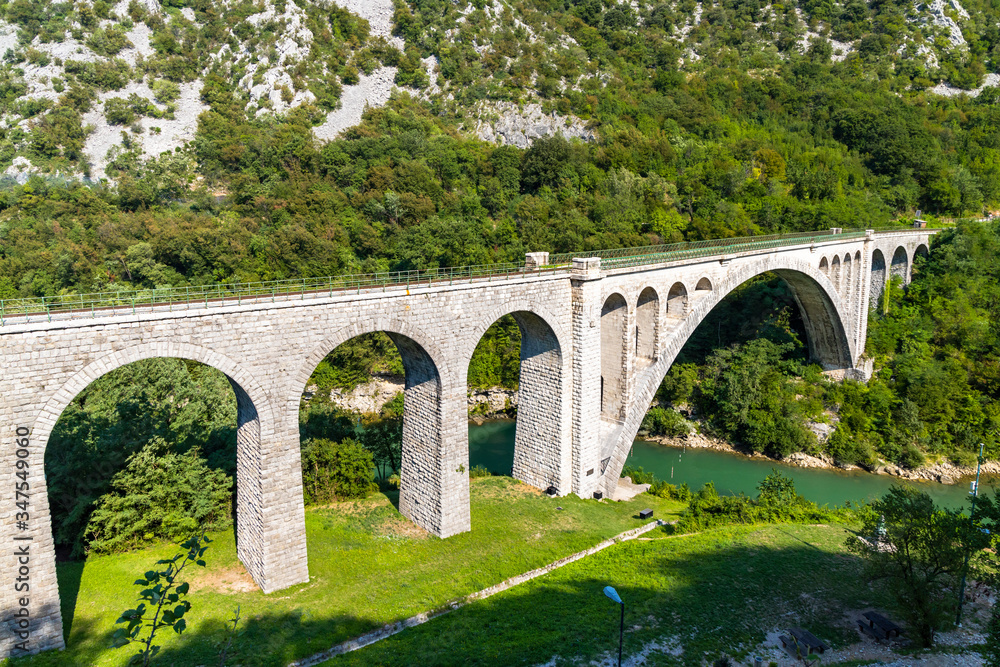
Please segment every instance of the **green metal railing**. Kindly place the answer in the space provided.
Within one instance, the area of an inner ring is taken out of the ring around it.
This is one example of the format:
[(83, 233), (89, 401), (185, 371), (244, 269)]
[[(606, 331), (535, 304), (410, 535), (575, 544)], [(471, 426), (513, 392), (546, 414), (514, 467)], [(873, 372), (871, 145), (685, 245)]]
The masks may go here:
[(520, 264), (495, 264), (436, 269), (245, 283), (223, 283), (212, 285), (147, 290), (75, 294), (33, 298), (0, 300), (0, 326), (16, 323), (53, 321), (59, 319), (89, 318), (154, 312), (171, 312), (191, 309), (242, 305), (246, 303), (281, 302), (326, 296), (405, 290), (444, 284), (502, 281), (526, 276), (565, 271), (568, 267), (547, 266), (532, 270)]
[(757, 236), (679, 243), (638, 248), (626, 248), (577, 253), (563, 253), (550, 256), (550, 263), (559, 264), (571, 262), (573, 257), (600, 257), (602, 269), (611, 269), (622, 268), (726, 254), (733, 254), (827, 240), (848, 240), (865, 236), (865, 230), (845, 230), (836, 234), (828, 230), (827, 231)]
[[(290, 280), (242, 283), (223, 283), (203, 286), (63, 295), (37, 298), (0, 300), (0, 325), (157, 312), (240, 305), (245, 303), (282, 302), (327, 296), (381, 292), (445, 284), (501, 281), (545, 274), (570, 273), (573, 257), (600, 257), (602, 269), (616, 269), (717, 255), (723, 255), (831, 240), (848, 240), (865, 236), (865, 230), (846, 230), (835, 234), (829, 231), (733, 238), (664, 245), (557, 254), (551, 255), (547, 266), (531, 268), (518, 264), (500, 264)], [(905, 228), (892, 231), (911, 231)]]

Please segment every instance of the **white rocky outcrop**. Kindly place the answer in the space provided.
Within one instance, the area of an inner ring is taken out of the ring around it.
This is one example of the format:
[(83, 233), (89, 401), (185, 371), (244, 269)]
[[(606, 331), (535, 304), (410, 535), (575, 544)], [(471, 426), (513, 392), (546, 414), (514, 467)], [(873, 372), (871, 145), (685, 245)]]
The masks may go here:
[(395, 67), (385, 67), (374, 70), (371, 75), (360, 74), (358, 85), (344, 87), (340, 98), (341, 108), (328, 114), (326, 121), (313, 129), (314, 135), (321, 140), (330, 140), (335, 138), (343, 131), (359, 123), (365, 110), (370, 107), (374, 108), (383, 106), (388, 102), (395, 87), (394, 81), (397, 70)]
[(198, 116), (208, 108), (200, 99), (202, 81), (180, 84), (180, 95), (174, 104), (176, 109), (173, 119), (144, 117), (136, 121), (142, 129), (141, 134), (133, 134), (127, 127), (108, 124), (103, 112), (103, 102), (115, 97), (127, 98), (133, 93), (145, 98), (162, 110), (164, 106), (155, 103), (153, 93), (145, 83), (131, 83), (121, 90), (101, 93), (90, 111), (83, 115), (84, 124), (94, 128), (85, 141), (84, 151), (92, 165), (91, 177), (95, 179), (105, 178), (109, 150), (122, 144), (121, 135), (123, 131), (129, 132), (133, 141), (138, 144), (145, 155), (153, 157), (185, 145), (195, 137)]
[(4, 177), (12, 179), (16, 182), (21, 185), (25, 184), (34, 172), (31, 162), (26, 158), (18, 155), (4, 173)]
[(518, 400), (518, 392), (515, 390), (510, 390), (496, 387), (486, 389), (469, 391), (468, 406), (471, 408), (479, 408), (490, 414), (502, 413), (511, 408), (517, 406)]
[(954, 15), (963, 20), (968, 20), (970, 17), (968, 13), (957, 0), (932, 0), (928, 2), (917, 1), (916, 8), (921, 14), (920, 23), (944, 29), (947, 33), (949, 42), (952, 48), (965, 46), (966, 42), (960, 27), (952, 15)]
[(988, 87), (995, 87), (1000, 86), (1000, 74), (990, 73), (985, 75), (983, 85), (971, 90), (966, 90), (954, 87), (946, 83), (942, 82), (929, 89), (931, 93), (947, 97), (952, 97), (960, 95), (966, 95), (970, 97), (976, 97), (981, 94), (984, 89)]
[(521, 148), (528, 148), (535, 140), (560, 134), (567, 138), (578, 138), (588, 142), (596, 139), (596, 133), (581, 119), (574, 116), (561, 116), (555, 113), (546, 114), (539, 104), (528, 104), (521, 106), (505, 102), (482, 104), (478, 110), (479, 119), (474, 128), (474, 132), (480, 139), (502, 145), (511, 145)]
[(364, 414), (378, 414), (384, 406), (405, 388), (404, 378), (398, 376), (386, 375), (376, 375), (369, 382), (357, 385), (353, 390), (347, 392), (337, 389), (331, 390), (330, 399), (334, 404), (343, 409)]
[(369, 24), (371, 37), (383, 37), (396, 47), (402, 49), (404, 45), (403, 40), (392, 35), (394, 7), (392, 0), (335, 0), (335, 4), (365, 19)]

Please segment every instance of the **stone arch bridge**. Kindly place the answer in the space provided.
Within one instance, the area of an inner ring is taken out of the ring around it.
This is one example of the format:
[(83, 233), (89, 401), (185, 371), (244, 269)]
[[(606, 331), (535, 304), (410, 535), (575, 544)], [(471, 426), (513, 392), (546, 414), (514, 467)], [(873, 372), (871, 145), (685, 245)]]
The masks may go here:
[(850, 231), (831, 231), (599, 252), (587, 258), (530, 253), (523, 266), (494, 266), (434, 273), (384, 275), (150, 292), (129, 300), (116, 295), (92, 295), (0, 303), (0, 395), (2, 532), (7, 555), (0, 562), (3, 657), (64, 646), (43, 461), (48, 437), (63, 410), (90, 382), (125, 364), (152, 357), (177, 357), (206, 363), (227, 375), (238, 404), (236, 537), (238, 556), (264, 593), (309, 581), (300, 465), (299, 406), (307, 380), (321, 359), (340, 344), (362, 333), (385, 331), (399, 347), (406, 373), (400, 511), (429, 532), (444, 538), (470, 529), (467, 410), (467, 370), (473, 351), (487, 328), (503, 315), (512, 314), (522, 330), (520, 392), (513, 475), (534, 487), (585, 497), (613, 491), (632, 442), (655, 391), (685, 341), (714, 306), (735, 287), (760, 273), (773, 272), (788, 282), (800, 308), (813, 357), (831, 373), (858, 375), (870, 307), (877, 303), (890, 275), (909, 281), (914, 257), (927, 253), (932, 230)]

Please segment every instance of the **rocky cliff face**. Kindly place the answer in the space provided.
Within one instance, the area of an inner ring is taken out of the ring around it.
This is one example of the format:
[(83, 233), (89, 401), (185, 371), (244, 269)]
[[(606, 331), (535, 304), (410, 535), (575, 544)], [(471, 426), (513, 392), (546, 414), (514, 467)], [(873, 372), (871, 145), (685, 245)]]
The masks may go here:
[[(341, 409), (362, 414), (376, 415), (381, 412), (385, 405), (404, 392), (405, 382), (403, 377), (390, 375), (377, 375), (368, 382), (358, 385), (350, 391), (335, 389), (330, 392), (330, 401)], [(476, 389), (469, 392), (468, 399), (468, 409), (479, 422), (485, 419), (512, 415), (517, 406), (518, 391), (497, 387), (486, 389)], [(314, 386), (309, 386), (304, 397), (309, 401), (318, 389)]]
[(546, 114), (540, 105), (532, 103), (520, 106), (509, 103), (501, 102), (482, 106), (477, 111), (479, 118), (474, 127), (474, 133), (480, 139), (502, 145), (511, 145), (521, 148), (528, 148), (535, 140), (560, 134), (567, 138), (576, 138), (589, 142), (596, 138), (596, 133), (581, 119), (571, 116), (561, 116), (554, 112)]
[(357, 386), (348, 393), (338, 389), (331, 390), (330, 401), (344, 410), (365, 414), (378, 414), (389, 401), (404, 391), (405, 386), (404, 379), (398, 376), (377, 376), (368, 382)]

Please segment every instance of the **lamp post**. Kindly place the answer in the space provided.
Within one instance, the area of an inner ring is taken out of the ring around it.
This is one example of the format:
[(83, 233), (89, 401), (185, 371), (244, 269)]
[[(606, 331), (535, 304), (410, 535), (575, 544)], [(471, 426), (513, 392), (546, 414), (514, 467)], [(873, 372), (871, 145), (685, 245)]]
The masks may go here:
[[(973, 530), (975, 527), (974, 519), (975, 513), (976, 501), (978, 497), (981, 465), (983, 460), (984, 448), (984, 444), (981, 442), (979, 454), (977, 461), (977, 471), (976, 478), (971, 493), (972, 497), (972, 505), (970, 515), (970, 520)], [(971, 544), (966, 553), (959, 593), (958, 606), (956, 625), (961, 626), (961, 621), (964, 602), (964, 596), (967, 572), (971, 554)]]
[(604, 594), (611, 600), (620, 605), (621, 609), (620, 636), (618, 659), (618, 667), (621, 667), (622, 659), (623, 636), (624, 630), (624, 603), (614, 588), (610, 586), (606, 586), (603, 590)]

